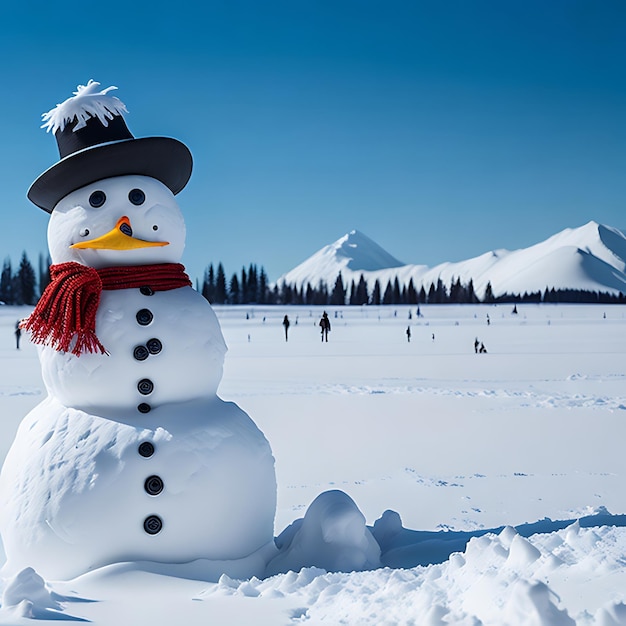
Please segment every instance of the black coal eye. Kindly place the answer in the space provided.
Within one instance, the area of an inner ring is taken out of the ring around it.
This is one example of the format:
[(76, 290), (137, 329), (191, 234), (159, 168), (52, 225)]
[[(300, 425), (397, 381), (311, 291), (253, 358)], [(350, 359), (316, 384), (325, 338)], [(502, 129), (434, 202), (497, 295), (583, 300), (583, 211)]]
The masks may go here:
[(92, 207), (97, 208), (101, 207), (105, 203), (106, 199), (106, 195), (103, 191), (97, 190), (92, 193), (89, 198), (89, 202)]
[(145, 193), (140, 189), (135, 188), (130, 191), (128, 195), (130, 202), (134, 205), (138, 206), (144, 203), (145, 199)]

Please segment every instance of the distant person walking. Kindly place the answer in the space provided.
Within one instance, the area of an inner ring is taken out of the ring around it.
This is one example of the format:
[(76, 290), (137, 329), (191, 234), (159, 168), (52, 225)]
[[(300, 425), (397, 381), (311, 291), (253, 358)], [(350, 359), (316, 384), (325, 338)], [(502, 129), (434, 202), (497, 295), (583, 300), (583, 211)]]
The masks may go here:
[(407, 340), (410, 344), (411, 334), (411, 330), (410, 325), (408, 325), (406, 331)]
[(288, 341), (288, 331), (290, 324), (290, 322), (287, 315), (285, 315), (282, 323), (284, 327), (285, 337), (285, 341)]
[(19, 319), (16, 323), (15, 330), (16, 345), (16, 349), (20, 350), (20, 345), (21, 333), (20, 322)]
[(324, 311), (319, 323), (321, 330), (321, 338), (322, 342), (328, 341), (328, 333), (331, 329), (331, 325), (328, 316), (328, 314)]
[(474, 343), (475, 354), (476, 353), (478, 353), (479, 349), (480, 343), (477, 337), (476, 336)]

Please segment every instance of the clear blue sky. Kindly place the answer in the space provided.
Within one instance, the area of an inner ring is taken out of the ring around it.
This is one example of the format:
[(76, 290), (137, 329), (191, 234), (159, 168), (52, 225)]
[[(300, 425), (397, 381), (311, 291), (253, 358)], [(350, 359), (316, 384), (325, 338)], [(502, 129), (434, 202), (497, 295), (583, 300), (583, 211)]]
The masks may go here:
[(194, 154), (195, 168), (190, 183), (178, 198), (189, 228), (184, 262), (193, 278), (200, 276), (205, 266), (222, 260), (229, 275), (252, 262), (263, 265), (272, 280), (355, 227), (405, 262), (431, 265), (468, 258), (498, 247), (512, 249), (528, 246), (564, 228), (579, 226), (590, 220), (626, 228), (626, 4), (621, 0), (495, 0), (491, 1), (247, 0), (106, 3), (33, 1), (4, 6), (0, 23), (2, 144), (0, 255), (17, 262), (24, 249), (34, 262), (46, 246), (47, 216), (24, 196), (31, 182), (58, 159), (55, 140), (40, 128), (40, 116), (90, 79), (120, 88), (115, 94), (128, 106), (127, 123), (135, 136), (168, 135), (183, 140)]

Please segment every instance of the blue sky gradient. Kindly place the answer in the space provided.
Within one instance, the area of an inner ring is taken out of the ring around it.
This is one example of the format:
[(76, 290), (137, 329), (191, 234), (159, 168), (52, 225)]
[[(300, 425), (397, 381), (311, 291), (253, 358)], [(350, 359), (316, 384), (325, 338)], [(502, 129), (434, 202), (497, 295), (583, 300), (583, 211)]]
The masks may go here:
[(263, 265), (273, 281), (323, 246), (356, 227), (404, 262), (434, 264), (468, 258), (498, 247), (513, 249), (530, 245), (564, 228), (580, 226), (590, 220), (626, 228), (626, 4), (616, 0), (492, 0), (375, 1), (363, 0), (242, 0), (194, 2), (128, 2), (128, 6), (70, 2), (57, 5), (35, 1), (4, 8), (0, 25), (0, 50), (3, 60), (0, 112), (3, 122), (1, 183), (4, 225), (0, 232), (0, 254), (17, 262), (24, 249), (34, 261), (46, 248), (47, 214), (28, 202), (26, 192), (33, 179), (59, 159), (55, 140), (40, 127), (40, 116), (89, 80), (120, 87), (116, 94), (128, 107), (127, 123), (135, 136), (169, 135), (186, 142), (194, 155), (195, 168), (190, 183), (178, 198), (189, 228), (184, 262), (195, 279), (210, 262), (222, 261), (229, 274), (252, 262)]

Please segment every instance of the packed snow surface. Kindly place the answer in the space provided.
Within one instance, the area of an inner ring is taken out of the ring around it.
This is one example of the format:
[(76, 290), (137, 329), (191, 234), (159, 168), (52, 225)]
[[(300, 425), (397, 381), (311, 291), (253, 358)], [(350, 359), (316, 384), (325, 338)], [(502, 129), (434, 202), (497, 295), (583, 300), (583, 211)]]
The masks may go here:
[[(69, 581), (48, 580), (29, 565), (1, 580), (0, 625), (85, 620), (95, 624), (393, 624), (499, 626), (626, 625), (626, 497), (623, 487), (626, 470), (623, 452), (625, 404), (626, 307), (543, 305), (493, 306), (421, 306), (419, 318), (415, 307), (373, 307), (329, 309), (332, 325), (329, 343), (321, 343), (318, 324), (321, 308), (215, 307), (228, 348), (219, 396), (240, 405), (270, 441), (276, 462), (278, 497), (274, 567), (252, 578), (209, 571), (205, 568), (138, 560), (106, 566)], [(29, 311), (4, 306), (0, 310), (0, 400), (3, 415), (0, 455), (4, 458), (22, 418), (45, 394), (35, 348), (24, 342), (17, 352), (13, 335), (14, 323)], [(281, 320), (287, 313), (292, 322), (286, 342)], [(486, 355), (473, 352), (476, 337), (487, 347)], [(413, 329), (410, 343), (404, 331)]]

